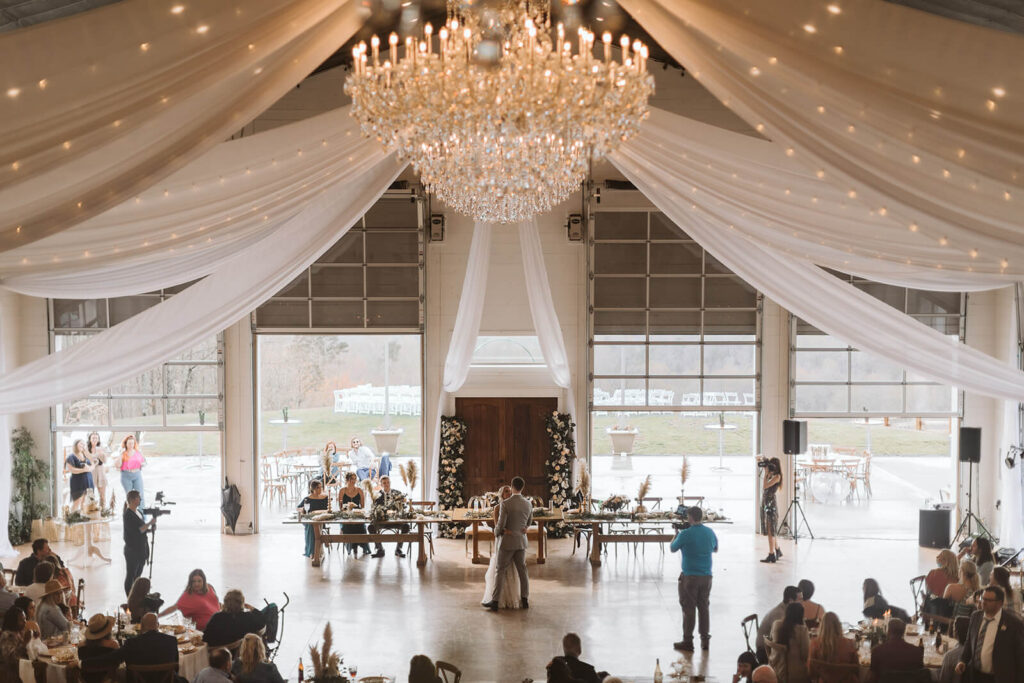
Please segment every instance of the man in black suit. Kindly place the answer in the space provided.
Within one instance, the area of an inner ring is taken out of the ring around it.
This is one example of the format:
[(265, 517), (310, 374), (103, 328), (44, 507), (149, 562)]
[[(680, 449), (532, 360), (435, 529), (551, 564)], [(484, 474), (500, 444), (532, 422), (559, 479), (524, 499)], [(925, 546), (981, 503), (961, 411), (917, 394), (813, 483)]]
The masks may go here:
[(889, 621), (887, 640), (873, 649), (871, 655), (870, 669), (872, 681), (880, 681), (887, 672), (916, 672), (923, 668), (923, 648), (906, 642), (904, 638), (906, 628), (906, 624), (902, 619), (894, 618)]
[[(386, 507), (402, 497), (400, 493), (393, 491), (391, 487), (390, 477), (387, 475), (380, 476), (380, 482), (382, 490), (380, 494), (373, 502), (373, 507)], [(381, 558), (385, 557), (385, 553), (382, 543), (375, 543), (375, 551), (372, 557), (377, 558)], [(408, 524), (390, 525), (392, 529), (397, 527), (398, 533), (409, 533), (410, 529)], [(406, 556), (403, 550), (403, 544), (400, 543), (396, 545), (395, 555), (401, 558)], [(370, 523), (368, 531), (372, 534), (381, 532), (381, 527)]]
[(972, 614), (968, 634), (968, 638), (962, 650), (960, 662), (955, 669), (961, 674), (970, 669), (970, 675), (967, 679), (974, 683), (1024, 683), (1024, 624), (1016, 616), (1002, 610), (1006, 595), (1000, 587), (988, 586), (982, 594), (982, 609)]
[(150, 530), (155, 528), (156, 518), (147, 523), (138, 509), (141, 502), (141, 497), (138, 491), (132, 490), (127, 493), (127, 505), (123, 513), (123, 529), (124, 553), (126, 564), (126, 575), (124, 585), (125, 595), (129, 594), (133, 583), (142, 573), (149, 555), (149, 546), (147, 534)]
[(603, 679), (596, 671), (594, 666), (579, 659), (582, 652), (581, 638), (575, 633), (568, 633), (562, 638), (563, 658), (573, 678), (584, 683), (600, 683)]
[[(38, 538), (33, 541), (32, 546), (32, 554), (20, 561), (17, 570), (15, 578), (15, 585), (20, 586), (30, 586), (34, 581), (34, 571), (36, 566), (46, 557), (52, 554), (48, 540), (44, 538)], [(64, 563), (60, 563), (62, 567)]]

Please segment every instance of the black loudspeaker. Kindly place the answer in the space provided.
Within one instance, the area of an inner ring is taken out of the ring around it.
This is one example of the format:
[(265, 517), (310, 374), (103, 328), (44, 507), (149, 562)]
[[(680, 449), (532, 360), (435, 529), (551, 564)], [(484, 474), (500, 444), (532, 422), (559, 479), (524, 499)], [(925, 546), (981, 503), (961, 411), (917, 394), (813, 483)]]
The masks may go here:
[(791, 455), (804, 453), (807, 449), (807, 421), (784, 420), (783, 425), (783, 452)]
[(979, 463), (981, 458), (981, 428), (973, 427), (961, 427), (959, 431), (959, 460), (962, 462)]
[(919, 546), (931, 548), (948, 548), (950, 544), (951, 518), (951, 509), (920, 509), (919, 514)]

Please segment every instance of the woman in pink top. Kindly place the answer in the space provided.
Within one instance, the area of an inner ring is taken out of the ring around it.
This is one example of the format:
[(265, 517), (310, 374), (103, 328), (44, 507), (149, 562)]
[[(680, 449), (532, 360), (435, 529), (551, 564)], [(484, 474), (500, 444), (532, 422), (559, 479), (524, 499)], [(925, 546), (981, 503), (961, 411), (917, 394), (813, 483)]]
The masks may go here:
[(126, 494), (132, 490), (137, 490), (140, 495), (140, 507), (145, 508), (142, 472), (141, 471), (145, 464), (145, 458), (137, 447), (135, 435), (128, 434), (122, 442), (121, 451), (115, 463), (115, 467), (120, 471), (121, 482)]
[(189, 574), (188, 585), (175, 604), (170, 606), (161, 612), (159, 616), (164, 616), (176, 610), (181, 612), (185, 618), (193, 620), (198, 630), (205, 630), (207, 623), (213, 614), (220, 610), (220, 605), (214, 589), (207, 582), (205, 573), (200, 569), (195, 569)]

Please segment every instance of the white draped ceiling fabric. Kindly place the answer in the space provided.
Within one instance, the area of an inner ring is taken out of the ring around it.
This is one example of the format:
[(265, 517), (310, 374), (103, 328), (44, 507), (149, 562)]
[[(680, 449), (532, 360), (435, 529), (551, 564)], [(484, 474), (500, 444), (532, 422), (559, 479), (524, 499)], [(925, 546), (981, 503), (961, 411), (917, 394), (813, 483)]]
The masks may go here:
[[(376, 143), (355, 134), (342, 136), (328, 145), (333, 162), (324, 164), (315, 181), (311, 175), (309, 196), (295, 207), (290, 196), (281, 200), (286, 206), (267, 233), (255, 236), (216, 263), (216, 271), (163, 302), (71, 348), (26, 364), (0, 377), (0, 415), (49, 406), (131, 378), (216, 333), (253, 310), (287, 284), (346, 233), (350, 226), (372, 206), (405, 167)], [(276, 172), (264, 170), (264, 180), (273, 183)], [(139, 283), (145, 283), (148, 276), (141, 272)], [(265, 206), (269, 220), (273, 206)]]
[(0, 252), (58, 232), (129, 199), (227, 138), (302, 80), (358, 28), (367, 14), (356, 0), (204, 0), (200, 2), (123, 2), (0, 36)]
[(852, 257), (886, 259), (899, 263), (994, 276), (1011, 273), (1018, 280), (1024, 271), (1024, 223), (1021, 219), (1024, 196), (1024, 72), (1019, 67), (1024, 57), (1024, 38), (939, 17), (890, 3), (794, 0), (758, 4), (743, 0), (621, 0), (620, 4), (703, 85), (794, 160), (909, 233), (911, 249), (885, 249), (907, 241), (907, 234), (877, 246), (872, 241), (826, 240), (822, 247), (849, 248)]

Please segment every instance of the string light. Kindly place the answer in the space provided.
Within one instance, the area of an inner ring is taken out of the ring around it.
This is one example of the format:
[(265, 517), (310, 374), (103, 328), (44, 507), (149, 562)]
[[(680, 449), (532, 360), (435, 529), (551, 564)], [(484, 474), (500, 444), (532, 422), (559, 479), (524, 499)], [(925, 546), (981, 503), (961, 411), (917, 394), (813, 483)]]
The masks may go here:
[(837, 45), (833, 47), (833, 52), (837, 55), (842, 55), (844, 51), (844, 50), (843, 46), (839, 45)]
[(994, 87), (992, 90), (993, 95), (997, 98), (1001, 98), (1005, 96), (1007, 91), (1002, 87)]
[(139, 47), (141, 52), (148, 52), (150, 48), (151, 44), (148, 42), (142, 42)]
[(996, 103), (994, 100), (988, 99), (990, 100), (986, 100), (986, 108), (990, 111), (994, 111), (996, 108)]
[(754, 66), (750, 68), (749, 72), (753, 77), (759, 76), (761, 72), (759, 68), (755, 66)]
[(69, 141), (65, 141), (62, 145), (63, 149), (68, 150), (71, 148), (71, 142)]
[(195, 30), (197, 34), (206, 34), (209, 30), (209, 26), (205, 24), (204, 24), (197, 26)]
[(18, 97), (21, 91), (19, 87), (10, 87), (6, 92), (7, 96), (12, 99)]
[(835, 3), (827, 5), (827, 9), (832, 15), (837, 15), (841, 13), (841, 7), (837, 4)]
[(808, 23), (803, 25), (803, 30), (810, 34), (815, 34), (817, 31), (816, 27), (812, 24)]
[(172, 14), (178, 15), (184, 12), (186, 6), (179, 4), (175, 4), (177, 5), (172, 6), (170, 10)]

